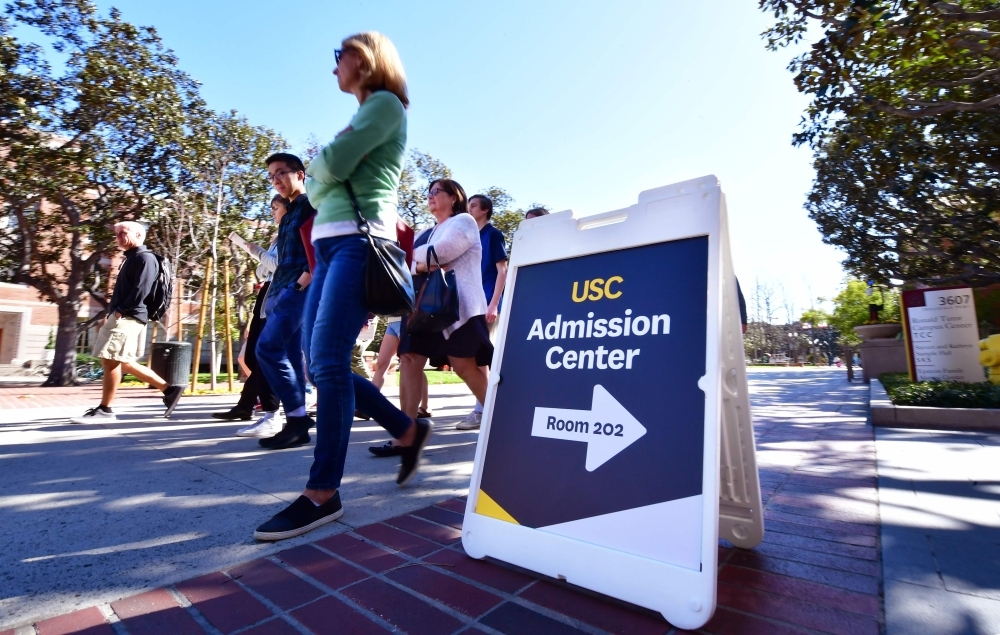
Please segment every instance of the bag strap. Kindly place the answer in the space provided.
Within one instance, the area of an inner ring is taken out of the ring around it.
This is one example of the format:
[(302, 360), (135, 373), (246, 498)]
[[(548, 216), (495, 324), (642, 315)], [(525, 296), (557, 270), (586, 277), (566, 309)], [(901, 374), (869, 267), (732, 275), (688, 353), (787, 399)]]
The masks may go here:
[(371, 230), (368, 222), (363, 215), (359, 204), (351, 183), (346, 179), (343, 183), (351, 201), (353, 207), (358, 217), (358, 231), (370, 239), (371, 239)]
[(435, 249), (433, 245), (428, 245), (426, 255), (425, 264), (427, 268), (429, 274), (432, 273), (430, 260), (432, 256), (433, 256), (437, 269), (441, 271), (441, 267), (439, 259)]
[[(428, 245), (426, 262), (428, 269), (427, 279), (425, 279), (418, 292), (414, 304), (418, 311), (423, 298), (425, 291), (430, 280), (430, 276), (439, 272), (444, 276), (444, 271), (441, 269), (437, 254), (432, 245)], [(432, 254), (438, 267), (438, 269), (434, 272), (430, 272), (430, 258)]]

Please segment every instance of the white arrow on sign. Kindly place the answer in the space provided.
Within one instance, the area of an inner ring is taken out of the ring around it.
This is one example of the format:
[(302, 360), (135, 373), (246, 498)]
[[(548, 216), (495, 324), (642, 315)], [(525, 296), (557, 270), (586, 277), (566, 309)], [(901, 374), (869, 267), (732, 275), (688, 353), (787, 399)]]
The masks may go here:
[(574, 441), (586, 442), (588, 445), (585, 468), (592, 472), (646, 434), (646, 428), (636, 419), (601, 385), (594, 385), (591, 410), (576, 410), (535, 407), (531, 436)]

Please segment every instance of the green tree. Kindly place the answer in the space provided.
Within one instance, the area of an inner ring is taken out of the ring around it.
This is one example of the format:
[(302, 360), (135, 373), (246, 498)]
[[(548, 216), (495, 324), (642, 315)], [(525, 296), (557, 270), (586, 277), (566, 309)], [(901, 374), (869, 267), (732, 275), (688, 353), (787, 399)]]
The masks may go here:
[(870, 323), (869, 304), (882, 305), (879, 315), (879, 322), (900, 322), (899, 292), (893, 289), (874, 289), (871, 295), (868, 295), (868, 285), (860, 280), (848, 278), (844, 287), (833, 300), (835, 308), (829, 320), (830, 325), (834, 327), (840, 332), (842, 342), (849, 346), (857, 346), (861, 340), (854, 331), (854, 327)]
[[(100, 261), (113, 247), (112, 223), (120, 220), (139, 220), (155, 202), (170, 196), (182, 167), (188, 111), (201, 106), (196, 83), (178, 69), (176, 57), (164, 46), (154, 29), (127, 24), (115, 9), (102, 18), (87, 0), (20, 0), (7, 5), (0, 27), (2, 107), (13, 119), (2, 118), (4, 160), (0, 162), (0, 197), (12, 222), (0, 245), (0, 260), (13, 264), (11, 278), (37, 289), (45, 299), (57, 305), (59, 319), (53, 364), (47, 385), (67, 385), (75, 380), (74, 361), (78, 313), (88, 295), (106, 304), (104, 279)], [(68, 56), (61, 75), (56, 76), (42, 58), (42, 48), (18, 42), (11, 34), (13, 26), (33, 27), (51, 40), (55, 50)]]
[(799, 321), (805, 324), (809, 324), (814, 327), (818, 327), (829, 324), (832, 316), (830, 313), (821, 308), (810, 308), (802, 313)]
[(776, 24), (764, 34), (772, 50), (818, 35), (809, 48), (789, 64), (799, 90), (812, 99), (793, 144), (809, 144), (815, 152), (816, 181), (805, 206), (828, 242), (847, 251), (846, 268), (859, 277), (886, 284), (892, 279), (977, 283), (1000, 281), (1000, 199), (996, 195), (1000, 179), (1000, 8), (992, 0), (963, 0), (951, 3), (928, 0), (758, 0), (761, 9), (774, 15)]
[[(525, 214), (527, 210), (519, 208), (515, 209), (508, 208), (513, 201), (508, 197), (507, 201), (507, 206), (499, 212), (495, 212), (491, 223), (504, 234), (505, 244), (508, 254), (512, 251), (513, 245), (513, 237), (520, 224), (525, 218)], [(541, 208), (549, 211), (548, 207), (539, 203), (531, 203), (527, 209)], [(493, 187), (489, 190), (498, 190), (507, 194), (500, 188)]]
[(398, 190), (398, 214), (415, 230), (431, 226), (435, 222), (427, 207), (427, 188), (430, 182), (440, 178), (452, 178), (452, 172), (444, 163), (428, 154), (416, 149), (412, 149), (407, 156), (401, 175)]

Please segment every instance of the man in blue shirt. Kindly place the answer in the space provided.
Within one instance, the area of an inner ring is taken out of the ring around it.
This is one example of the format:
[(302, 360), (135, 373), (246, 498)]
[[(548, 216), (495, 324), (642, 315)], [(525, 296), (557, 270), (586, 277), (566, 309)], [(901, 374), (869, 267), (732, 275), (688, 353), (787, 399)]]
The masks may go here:
[[(488, 303), (486, 318), (491, 338), (496, 329), (507, 272), (507, 255), (505, 247), (505, 239), (502, 233), (490, 223), (493, 212), (493, 201), (485, 195), (477, 194), (469, 198), (468, 210), (479, 226), (482, 254), (481, 268), (484, 293)], [(464, 430), (479, 429), (484, 405), (477, 401), (475, 409), (461, 422), (457, 425), (457, 429)], [(485, 373), (489, 372), (486, 366), (480, 368)]]

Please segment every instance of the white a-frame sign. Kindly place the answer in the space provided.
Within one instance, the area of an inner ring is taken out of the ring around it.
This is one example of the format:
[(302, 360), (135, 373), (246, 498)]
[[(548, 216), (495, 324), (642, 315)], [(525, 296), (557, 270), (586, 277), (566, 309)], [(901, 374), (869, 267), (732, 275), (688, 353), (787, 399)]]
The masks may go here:
[(581, 219), (566, 211), (523, 222), (515, 235), (498, 340), (461, 538), (466, 552), (476, 558), (489, 556), (660, 612), (672, 625), (693, 630), (707, 622), (716, 608), (718, 538), (722, 537), (741, 547), (755, 547), (763, 537), (761, 502), (746, 377), (736, 281), (731, 265), (724, 196), (715, 177), (711, 176), (642, 192), (635, 206)]

